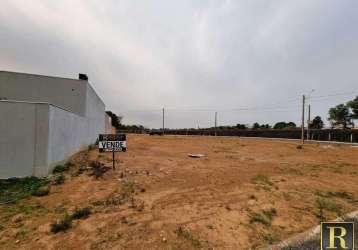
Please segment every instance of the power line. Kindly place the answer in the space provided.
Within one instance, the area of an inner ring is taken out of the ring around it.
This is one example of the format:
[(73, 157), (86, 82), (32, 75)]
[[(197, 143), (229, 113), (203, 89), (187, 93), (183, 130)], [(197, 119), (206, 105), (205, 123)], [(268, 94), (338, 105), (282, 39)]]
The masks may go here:
[[(204, 108), (197, 108), (200, 106), (166, 106), (166, 110), (173, 112), (230, 112), (253, 111), (273, 111), (277, 109), (288, 107), (288, 105), (278, 105), (280, 104), (284, 104), (296, 102), (300, 102), (300, 98), (293, 98), (283, 101), (275, 102), (251, 107), (227, 108), (212, 107)], [(321, 99), (336, 97), (341, 96), (348, 96), (358, 94), (358, 91), (353, 91), (347, 92), (316, 96), (312, 96), (306, 99), (311, 100), (315, 102), (322, 101)], [(152, 109), (138, 109), (122, 110), (121, 113), (136, 112), (161, 112), (163, 108), (154, 108)]]

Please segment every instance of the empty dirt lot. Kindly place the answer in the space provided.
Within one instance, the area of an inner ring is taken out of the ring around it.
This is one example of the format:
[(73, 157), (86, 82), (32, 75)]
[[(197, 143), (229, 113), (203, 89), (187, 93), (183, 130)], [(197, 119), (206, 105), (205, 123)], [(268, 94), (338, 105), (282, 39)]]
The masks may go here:
[[(0, 206), (0, 249), (184, 249), (253, 249), (271, 244), (306, 230), (324, 220), (332, 219), (342, 214), (358, 209), (358, 149), (347, 146), (306, 145), (301, 149), (296, 142), (214, 137), (204, 137), (128, 135), (127, 152), (117, 154), (117, 171), (108, 170), (102, 177), (97, 179), (90, 175), (90, 161), (97, 160), (111, 167), (111, 153), (99, 153), (96, 148), (76, 154), (71, 161), (74, 165), (64, 173), (65, 181), (62, 185), (51, 185), (51, 194), (41, 197), (32, 197), (13, 204)], [(64, 232), (54, 233), (50, 232), (50, 225), (63, 217), (64, 213), (71, 213), (76, 209), (90, 206), (92, 213), (87, 219), (73, 220), (71, 228)], [(189, 158), (187, 153), (203, 153), (207, 157), (199, 158)]]

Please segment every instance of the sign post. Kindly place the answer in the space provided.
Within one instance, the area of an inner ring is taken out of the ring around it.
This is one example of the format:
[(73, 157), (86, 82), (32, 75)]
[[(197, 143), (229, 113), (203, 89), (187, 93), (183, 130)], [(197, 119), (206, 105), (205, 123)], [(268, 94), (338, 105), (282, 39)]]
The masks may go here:
[(112, 152), (113, 166), (113, 170), (115, 170), (115, 152), (126, 152), (126, 134), (100, 134), (99, 137), (99, 152)]

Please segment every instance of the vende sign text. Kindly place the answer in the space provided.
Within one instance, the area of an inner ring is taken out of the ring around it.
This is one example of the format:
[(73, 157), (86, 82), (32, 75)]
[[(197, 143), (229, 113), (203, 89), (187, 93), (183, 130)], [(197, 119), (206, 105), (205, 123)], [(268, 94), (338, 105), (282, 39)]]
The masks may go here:
[(126, 135), (124, 134), (100, 134), (99, 137), (99, 150), (100, 152), (107, 151), (126, 151)]

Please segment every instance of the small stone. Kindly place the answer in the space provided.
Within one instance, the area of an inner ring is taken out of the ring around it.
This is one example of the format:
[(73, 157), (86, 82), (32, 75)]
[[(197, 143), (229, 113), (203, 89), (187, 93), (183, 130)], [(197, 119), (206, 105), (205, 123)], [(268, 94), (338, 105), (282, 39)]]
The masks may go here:
[(164, 237), (163, 236), (162, 240), (165, 244), (167, 241), (168, 240)]

